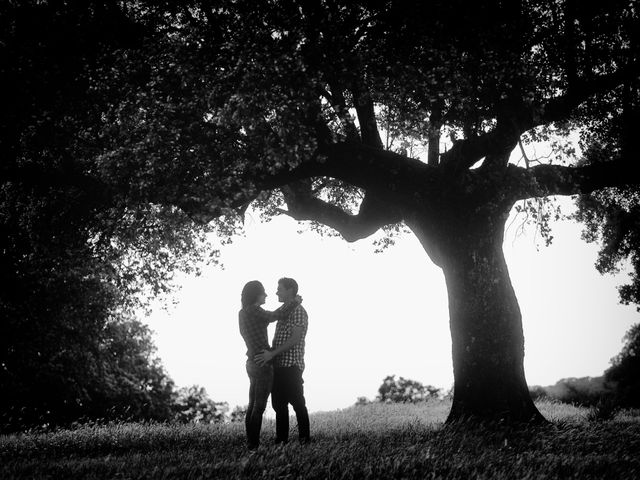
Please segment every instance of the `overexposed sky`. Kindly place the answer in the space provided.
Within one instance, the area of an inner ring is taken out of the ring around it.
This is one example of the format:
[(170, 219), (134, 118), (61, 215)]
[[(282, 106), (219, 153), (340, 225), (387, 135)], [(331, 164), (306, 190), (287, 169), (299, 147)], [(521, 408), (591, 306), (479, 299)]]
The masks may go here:
[[(384, 253), (374, 254), (370, 238), (351, 244), (339, 238), (322, 237), (284, 215), (262, 224), (255, 215), (247, 217), (246, 234), (220, 250), (224, 269), (214, 266), (205, 269), (201, 276), (184, 278), (181, 291), (176, 295), (177, 304), (165, 311), (158, 307), (145, 321), (151, 327), (162, 363), (178, 386), (203, 385), (214, 400), (228, 402), (231, 406), (248, 404), (248, 380), (245, 370), (245, 345), (238, 331), (237, 315), (241, 289), (247, 281), (257, 279), (264, 283), (268, 294), (266, 309), (278, 308), (275, 291), (279, 277), (288, 276), (297, 279), (309, 317), (306, 352), (305, 393), (310, 412), (339, 409), (352, 405), (359, 396), (374, 397), (385, 375), (396, 374), (449, 390), (453, 382), (446, 288), (442, 271), (431, 262), (414, 235), (406, 235)], [(634, 306), (619, 305), (616, 287), (625, 281), (626, 275), (602, 276), (594, 269), (597, 247), (580, 240), (580, 226), (565, 220), (553, 225), (554, 243), (549, 247), (536, 243), (532, 229), (527, 236), (516, 237), (515, 226), (506, 231), (504, 249), (523, 317), (525, 340), (525, 369), (529, 385), (549, 385), (564, 377), (600, 376), (609, 365), (609, 360), (621, 350), (623, 335), (640, 317)], [(269, 327), (270, 340), (276, 327)]]

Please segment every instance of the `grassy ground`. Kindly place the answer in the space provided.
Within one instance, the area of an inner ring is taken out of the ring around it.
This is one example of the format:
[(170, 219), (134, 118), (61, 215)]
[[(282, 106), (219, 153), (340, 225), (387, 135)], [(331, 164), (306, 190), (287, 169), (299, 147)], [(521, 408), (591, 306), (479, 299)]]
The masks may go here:
[(0, 479), (125, 478), (213, 478), (352, 479), (371, 478), (485, 478), (489, 479), (544, 478), (613, 478), (617, 479), (640, 478), (640, 416), (627, 414), (605, 422), (591, 421), (587, 410), (554, 403), (539, 403), (538, 407), (553, 424), (549, 426), (516, 431), (505, 427), (459, 426), (442, 428), (449, 407), (445, 401), (418, 405), (368, 405), (340, 411), (314, 414), (311, 419), (314, 442), (306, 447), (293, 442), (284, 447), (272, 447), (274, 421), (266, 421), (263, 430), (264, 445), (250, 456), (244, 445), (243, 424), (197, 426), (131, 424), (85, 427), (48, 433), (0, 436)]

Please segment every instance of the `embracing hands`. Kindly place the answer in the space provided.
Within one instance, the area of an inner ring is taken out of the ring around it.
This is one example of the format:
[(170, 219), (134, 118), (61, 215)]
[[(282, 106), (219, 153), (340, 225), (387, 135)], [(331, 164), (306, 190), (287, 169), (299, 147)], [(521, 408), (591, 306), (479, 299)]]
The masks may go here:
[(273, 353), (267, 350), (263, 350), (263, 351), (259, 353), (254, 356), (254, 360), (258, 366), (263, 366), (267, 363), (272, 360), (274, 356)]

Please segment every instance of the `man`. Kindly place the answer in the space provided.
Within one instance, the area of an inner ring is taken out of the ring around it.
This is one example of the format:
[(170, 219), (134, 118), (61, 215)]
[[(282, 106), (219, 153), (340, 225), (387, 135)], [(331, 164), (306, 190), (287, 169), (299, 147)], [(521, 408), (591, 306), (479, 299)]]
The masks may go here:
[[(289, 434), (289, 415), (288, 404), (291, 404), (296, 414), (300, 443), (306, 443), (310, 442), (310, 429), (309, 418), (303, 391), (303, 380), (302, 376), (305, 366), (304, 362), (305, 340), (308, 324), (308, 316), (306, 311), (301, 305), (297, 305), (287, 317), (278, 321), (271, 351), (263, 351), (255, 356), (255, 360), (258, 365), (273, 361), (274, 375), (272, 390), (272, 405), (276, 414), (276, 444), (287, 443)], [(277, 295), (279, 301), (285, 304), (294, 300), (298, 292), (298, 283), (293, 279), (284, 277), (278, 281)]]

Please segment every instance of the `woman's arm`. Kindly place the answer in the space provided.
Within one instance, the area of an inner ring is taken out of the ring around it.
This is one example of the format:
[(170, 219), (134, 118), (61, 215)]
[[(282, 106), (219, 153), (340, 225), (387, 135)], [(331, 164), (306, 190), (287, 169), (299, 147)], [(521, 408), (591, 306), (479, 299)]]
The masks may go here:
[(260, 307), (256, 307), (251, 310), (251, 315), (256, 319), (263, 322), (270, 323), (287, 317), (293, 310), (296, 307), (301, 303), (302, 299), (298, 295), (294, 300), (283, 305), (274, 311), (268, 311)]

